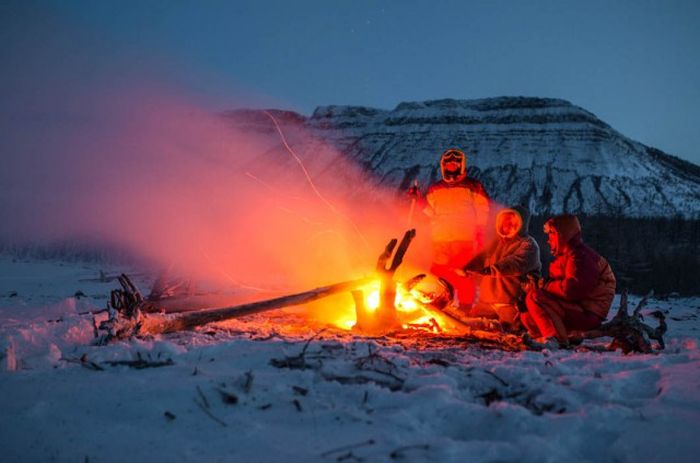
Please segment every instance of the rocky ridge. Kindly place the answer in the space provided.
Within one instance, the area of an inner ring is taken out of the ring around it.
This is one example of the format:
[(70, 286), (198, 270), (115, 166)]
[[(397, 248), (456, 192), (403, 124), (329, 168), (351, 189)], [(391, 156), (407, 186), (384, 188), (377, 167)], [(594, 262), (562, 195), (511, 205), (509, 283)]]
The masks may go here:
[[(535, 214), (544, 215), (564, 212), (631, 217), (667, 217), (700, 218), (700, 167), (625, 137), (590, 112), (561, 99), (518, 97), (501, 97), (473, 100), (449, 99), (400, 103), (393, 111), (357, 106), (325, 106), (317, 108), (309, 118), (290, 111), (269, 110), (283, 129), (298, 128), (310, 133), (313, 137), (299, 139), (294, 150), (312, 157), (320, 142), (328, 144), (372, 174), (380, 185), (399, 190), (407, 188), (415, 178), (424, 187), (439, 178), (438, 161), (440, 153), (446, 148), (457, 147), (469, 153), (469, 175), (479, 178), (494, 199), (503, 204), (526, 204)], [(278, 136), (269, 116), (260, 110), (235, 110), (223, 114), (236, 127)], [(316, 160), (321, 164), (333, 161), (329, 158)], [(318, 172), (326, 171), (320, 165)]]

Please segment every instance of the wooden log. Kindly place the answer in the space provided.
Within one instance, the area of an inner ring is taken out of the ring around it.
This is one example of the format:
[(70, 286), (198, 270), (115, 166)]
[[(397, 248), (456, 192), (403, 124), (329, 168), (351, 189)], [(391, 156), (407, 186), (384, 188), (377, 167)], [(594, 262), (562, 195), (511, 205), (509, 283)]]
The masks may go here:
[(206, 324), (264, 312), (270, 310), (303, 304), (339, 293), (352, 291), (362, 287), (374, 280), (371, 278), (362, 278), (317, 288), (299, 293), (235, 306), (172, 315), (151, 313), (143, 314), (136, 308), (134, 317), (108, 321), (111, 325), (105, 324), (100, 328), (109, 330), (112, 338), (122, 338), (136, 335), (155, 334), (163, 334), (192, 329)]
[(403, 259), (412, 241), (415, 238), (416, 232), (414, 228), (405, 232), (401, 242), (398, 247), (390, 265), (387, 268), (387, 263), (397, 243), (397, 239), (392, 239), (387, 245), (383, 253), (379, 256), (376, 269), (380, 280), (380, 303), (376, 313), (376, 326), (385, 330), (390, 330), (401, 326), (397, 315), (395, 304), (396, 294), (396, 283), (394, 280), (394, 274), (403, 261)]
[(188, 296), (179, 296), (163, 298), (156, 301), (146, 300), (153, 304), (142, 306), (142, 312), (147, 313), (165, 313), (170, 314), (192, 312), (211, 309), (245, 304), (258, 301), (262, 299), (270, 299), (284, 295), (284, 293), (277, 291), (257, 292), (249, 291), (251, 292), (231, 293), (205, 293)]
[[(156, 313), (159, 309), (159, 301), (145, 300), (138, 289), (125, 274), (118, 277), (123, 290), (112, 291), (110, 319), (101, 324), (100, 329), (107, 330), (108, 334), (98, 339), (97, 343), (103, 343), (115, 338), (122, 338), (142, 334), (163, 334), (192, 329), (206, 324), (290, 306), (303, 304), (338, 293), (355, 291), (353, 295), (356, 305), (360, 304), (364, 310), (363, 302), (358, 302), (362, 296), (360, 289), (377, 278), (364, 278), (313, 289), (301, 293), (227, 307), (168, 315)], [(380, 298), (382, 302), (372, 325), (386, 331), (400, 327), (394, 304), (396, 292), (396, 284), (393, 280), (393, 276), (401, 264), (411, 242), (415, 236), (415, 230), (408, 230), (404, 235), (389, 266), (386, 265), (397, 244), (397, 239), (392, 239), (378, 259), (377, 266), (381, 289)]]

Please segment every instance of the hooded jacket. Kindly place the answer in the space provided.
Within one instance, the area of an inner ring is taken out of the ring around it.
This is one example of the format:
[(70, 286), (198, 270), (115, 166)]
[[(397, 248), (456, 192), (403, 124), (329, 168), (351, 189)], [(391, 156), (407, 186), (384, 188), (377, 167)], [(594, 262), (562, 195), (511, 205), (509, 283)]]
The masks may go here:
[[(528, 235), (530, 216), (529, 212), (525, 207), (517, 206), (499, 212), (496, 219), (496, 226), (498, 237), (493, 241), (480, 253), (475, 256), (463, 269), (481, 273), (485, 269), (490, 270), (491, 275), (485, 275), (481, 278), (479, 302), (490, 303), (514, 304), (523, 294), (520, 283), (525, 280), (526, 274), (539, 274), (541, 267), (539, 247), (534, 238)], [(508, 213), (513, 213), (520, 218), (520, 228), (511, 236), (504, 236), (500, 230), (503, 216)]]
[(608, 262), (595, 251), (583, 243), (581, 235), (581, 227), (575, 215), (560, 215), (548, 220), (546, 225), (555, 229), (558, 235), (558, 247), (552, 251), (555, 256), (549, 267), (549, 280), (543, 288), (549, 293), (566, 300), (579, 303), (583, 308), (595, 314), (603, 320), (607, 316), (614, 296), (616, 285), (616, 279)]

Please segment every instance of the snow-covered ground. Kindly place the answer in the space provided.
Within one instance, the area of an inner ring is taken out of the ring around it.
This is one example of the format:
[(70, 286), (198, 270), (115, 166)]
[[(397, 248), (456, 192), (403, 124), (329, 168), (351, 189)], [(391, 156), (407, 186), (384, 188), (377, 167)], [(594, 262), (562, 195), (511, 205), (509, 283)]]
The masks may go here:
[[(195, 332), (92, 347), (92, 317), (79, 313), (103, 308), (116, 282), (99, 282), (99, 267), (51, 262), (14, 262), (9, 258), (0, 258), (0, 457), (2, 461), (138, 462), (142, 461), (341, 462), (428, 461), (450, 462), (647, 461), (696, 462), (700, 453), (700, 353), (698, 349), (700, 297), (649, 301), (648, 310), (662, 309), (668, 316), (667, 350), (654, 355), (560, 351), (510, 353), (443, 341), (410, 342), (381, 338), (364, 338), (307, 320), (300, 309), (271, 312)], [(160, 367), (137, 369), (118, 362), (140, 360)], [(105, 269), (110, 276), (120, 269)]]

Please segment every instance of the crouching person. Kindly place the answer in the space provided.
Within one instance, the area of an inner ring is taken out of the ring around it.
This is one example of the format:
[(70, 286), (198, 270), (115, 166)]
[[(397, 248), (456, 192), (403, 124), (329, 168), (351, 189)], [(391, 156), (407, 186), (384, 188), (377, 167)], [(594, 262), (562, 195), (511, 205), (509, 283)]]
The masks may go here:
[(557, 342), (566, 345), (569, 331), (586, 331), (599, 327), (607, 316), (615, 293), (616, 281), (613, 273), (607, 261), (582, 241), (580, 223), (575, 215), (559, 215), (548, 220), (543, 227), (548, 237), (548, 243), (555, 258), (549, 266), (549, 280), (526, 286), (527, 294), (525, 301), (528, 312), (521, 314), (521, 319), (531, 336), (551, 344)]
[(497, 238), (465, 265), (464, 271), (481, 274), (479, 285), (479, 299), (467, 315), (474, 317), (498, 318), (505, 328), (512, 330), (519, 326), (518, 317), (518, 303), (522, 301), (525, 294), (521, 286), (529, 274), (538, 276), (541, 269), (538, 245), (534, 238), (528, 235), (530, 216), (529, 212), (525, 207), (517, 206), (499, 212), (496, 218), (496, 228)]

